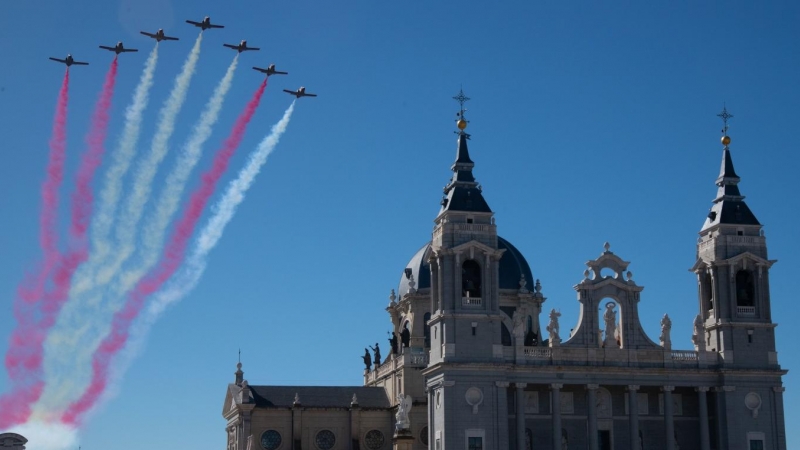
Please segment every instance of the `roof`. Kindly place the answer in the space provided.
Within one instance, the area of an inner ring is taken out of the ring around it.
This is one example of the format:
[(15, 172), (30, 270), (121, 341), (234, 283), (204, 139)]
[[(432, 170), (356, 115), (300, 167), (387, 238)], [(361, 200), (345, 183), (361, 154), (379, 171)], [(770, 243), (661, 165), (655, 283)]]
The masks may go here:
[(712, 207), (705, 221), (701, 231), (719, 225), (750, 225), (759, 226), (760, 223), (744, 201), (744, 197), (740, 192), (738, 185), (740, 178), (736, 173), (734, 169), (731, 153), (727, 145), (723, 151), (720, 173), (716, 181), (718, 191)]
[(303, 407), (324, 408), (350, 408), (354, 393), (361, 408), (378, 409), (390, 409), (391, 405), (383, 387), (343, 386), (259, 386), (249, 385), (256, 407), (267, 408), (290, 408), (294, 405), (295, 394), (299, 396), (300, 403)]
[(479, 212), (490, 213), (492, 212), (488, 204), (482, 196), (482, 191), (474, 177), (472, 171), (474, 164), (469, 155), (467, 141), (469, 136), (463, 132), (459, 134), (456, 160), (451, 168), (454, 173), (450, 181), (445, 189), (446, 198), (442, 200), (442, 208), (440, 212), (449, 211)]

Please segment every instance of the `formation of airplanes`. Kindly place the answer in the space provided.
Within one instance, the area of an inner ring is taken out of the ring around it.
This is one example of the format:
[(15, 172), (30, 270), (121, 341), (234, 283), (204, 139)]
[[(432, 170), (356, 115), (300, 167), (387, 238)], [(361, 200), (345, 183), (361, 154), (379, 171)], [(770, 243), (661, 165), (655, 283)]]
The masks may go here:
[[(196, 27), (201, 28), (201, 33), (209, 29), (216, 29), (224, 28), (224, 25), (212, 24), (209, 16), (205, 16), (201, 21), (186, 20), (187, 23)], [(163, 29), (159, 29), (154, 33), (140, 31), (141, 34), (151, 38), (158, 42), (165, 41), (177, 41), (179, 38), (166, 35)], [(138, 52), (138, 49), (126, 48), (120, 40), (114, 47), (101, 45), (98, 48), (114, 52), (117, 56), (122, 53)], [(246, 51), (259, 51), (260, 47), (249, 47), (246, 40), (241, 40), (239, 44), (223, 44), (224, 47), (236, 50), (239, 54)], [(89, 65), (88, 62), (75, 61), (70, 53), (63, 59), (51, 57), (48, 59), (64, 64), (68, 67), (75, 65)], [(289, 73), (276, 70), (275, 64), (270, 64), (267, 68), (253, 67), (254, 70), (264, 73), (268, 77), (274, 75), (286, 75)], [(316, 97), (316, 94), (308, 93), (302, 86), (295, 91), (284, 89), (283, 91), (298, 98), (305, 97)]]

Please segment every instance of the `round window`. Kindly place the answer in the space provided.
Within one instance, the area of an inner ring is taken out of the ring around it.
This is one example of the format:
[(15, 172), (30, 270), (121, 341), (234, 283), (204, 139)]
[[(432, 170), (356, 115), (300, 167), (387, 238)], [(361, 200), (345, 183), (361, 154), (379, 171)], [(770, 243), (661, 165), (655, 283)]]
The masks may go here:
[(275, 430), (266, 430), (261, 436), (261, 445), (264, 449), (269, 450), (275, 450), (279, 448), (281, 443), (281, 437), (280, 433)]
[(378, 450), (382, 448), (384, 443), (384, 436), (382, 432), (378, 430), (372, 430), (366, 433), (365, 439), (366, 447), (371, 450)]
[(422, 443), (426, 446), (428, 446), (429, 441), (428, 432), (428, 426), (424, 426), (420, 432), (419, 438)]
[(333, 448), (335, 444), (335, 437), (334, 433), (329, 430), (320, 430), (316, 435), (316, 446), (321, 450), (329, 450)]

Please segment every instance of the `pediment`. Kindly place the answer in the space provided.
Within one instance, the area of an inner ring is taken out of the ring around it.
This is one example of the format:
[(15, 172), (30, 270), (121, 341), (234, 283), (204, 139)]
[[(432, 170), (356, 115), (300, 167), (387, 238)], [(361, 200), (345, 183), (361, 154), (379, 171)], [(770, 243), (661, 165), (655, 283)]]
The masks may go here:
[(495, 249), (476, 240), (472, 240), (452, 248), (451, 252), (464, 255), (470, 259), (474, 259), (476, 254), (486, 254), (494, 256), (498, 258), (507, 250), (503, 249)]
[(746, 260), (755, 264), (756, 265), (762, 265), (767, 267), (771, 267), (778, 260), (767, 260), (756, 255), (750, 252), (745, 252), (743, 253), (723, 261), (721, 261), (729, 265), (735, 265)]

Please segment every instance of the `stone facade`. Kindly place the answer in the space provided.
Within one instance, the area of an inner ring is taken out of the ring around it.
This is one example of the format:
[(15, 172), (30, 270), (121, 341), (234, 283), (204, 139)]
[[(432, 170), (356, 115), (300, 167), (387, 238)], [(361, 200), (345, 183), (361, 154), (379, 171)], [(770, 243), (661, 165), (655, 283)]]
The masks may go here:
[(333, 388), (248, 386), (240, 370), (227, 392), (223, 414), (228, 422), (228, 450), (389, 450), (451, 450), (615, 449), (700, 450), (785, 450), (782, 371), (778, 363), (770, 308), (769, 271), (775, 261), (769, 260), (762, 227), (740, 196), (729, 148), (725, 145), (718, 194), (697, 244), (698, 315), (694, 325), (694, 349), (672, 349), (670, 319), (665, 315), (657, 342), (645, 333), (639, 321), (638, 305), (644, 288), (634, 281), (628, 262), (613, 253), (607, 243), (598, 258), (587, 261), (583, 279), (574, 286), (580, 305), (579, 323), (571, 333), (561, 333), (558, 310), (546, 311), (543, 291), (520, 252), (497, 234), (497, 225), (474, 177), (465, 134), (461, 128), (457, 155), (430, 241), (411, 259), (386, 307), (398, 346), (373, 368), (364, 370), (364, 387)]

